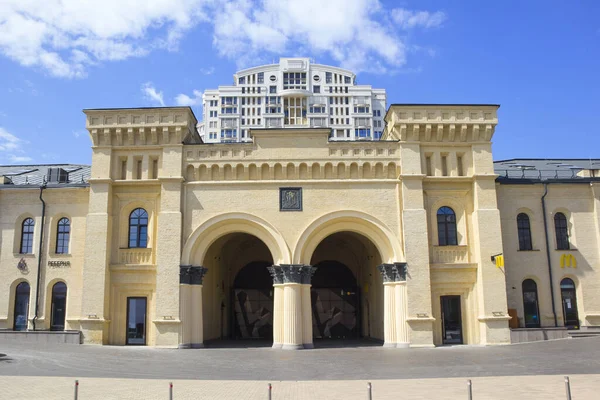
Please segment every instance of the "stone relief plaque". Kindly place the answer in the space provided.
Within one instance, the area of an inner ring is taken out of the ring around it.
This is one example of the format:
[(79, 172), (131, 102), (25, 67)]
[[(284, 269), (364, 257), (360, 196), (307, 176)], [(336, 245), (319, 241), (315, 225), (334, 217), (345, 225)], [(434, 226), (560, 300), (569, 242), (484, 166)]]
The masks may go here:
[(302, 188), (280, 188), (280, 211), (302, 211)]

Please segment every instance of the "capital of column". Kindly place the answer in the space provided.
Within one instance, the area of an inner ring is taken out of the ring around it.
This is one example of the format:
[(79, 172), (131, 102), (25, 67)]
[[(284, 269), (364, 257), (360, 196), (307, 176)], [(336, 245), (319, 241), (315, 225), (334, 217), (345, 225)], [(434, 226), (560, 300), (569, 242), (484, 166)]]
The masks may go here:
[(267, 268), (272, 275), (274, 284), (294, 283), (303, 284), (310, 284), (312, 276), (316, 270), (316, 268), (309, 265), (299, 264), (284, 264), (280, 265), (276, 265)]
[(202, 266), (182, 265), (180, 267), (180, 284), (198, 285), (202, 285), (204, 276), (207, 272), (208, 268)]
[(382, 264), (377, 267), (379, 271), (383, 278), (384, 283), (402, 282), (406, 281), (407, 271), (407, 263), (403, 262), (397, 262), (393, 263), (388, 263)]

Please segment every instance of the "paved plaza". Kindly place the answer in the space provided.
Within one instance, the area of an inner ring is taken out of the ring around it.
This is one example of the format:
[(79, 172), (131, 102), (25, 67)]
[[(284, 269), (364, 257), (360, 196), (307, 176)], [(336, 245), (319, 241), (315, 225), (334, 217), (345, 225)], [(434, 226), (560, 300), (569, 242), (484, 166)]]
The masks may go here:
[(168, 381), (174, 381), (174, 399), (267, 399), (267, 382), (273, 382), (273, 399), (309, 399), (326, 398), (367, 399), (366, 382), (373, 383), (373, 399), (411, 398), (466, 399), (466, 380), (473, 379), (474, 399), (511, 399), (522, 398), (565, 399), (563, 375), (570, 375), (573, 387), (573, 399), (597, 399), (600, 392), (600, 338), (582, 338), (493, 347), (460, 346), (429, 349), (387, 349), (364, 342), (348, 343), (349, 347), (339, 347), (340, 343), (318, 343), (315, 350), (291, 351), (274, 350), (267, 347), (240, 347), (239, 343), (223, 343), (228, 348), (209, 348), (198, 350), (183, 350), (131, 347), (23, 344), (11, 342), (0, 343), (0, 383), (7, 398), (34, 399), (57, 399), (72, 398), (74, 379), (80, 379), (80, 399), (168, 399)]

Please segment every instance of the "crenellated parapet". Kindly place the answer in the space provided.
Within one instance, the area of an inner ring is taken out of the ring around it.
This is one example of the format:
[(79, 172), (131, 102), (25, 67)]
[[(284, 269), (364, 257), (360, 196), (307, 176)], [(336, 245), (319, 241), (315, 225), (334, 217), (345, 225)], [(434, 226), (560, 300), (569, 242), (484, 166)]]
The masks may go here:
[(498, 122), (497, 115), (498, 105), (412, 105), (392, 104), (389, 109), (385, 118), (386, 128), (383, 135), (383, 139), (396, 140), (403, 142), (447, 142), (452, 143), (489, 142), (493, 136), (495, 128)]
[(167, 108), (109, 109), (90, 109), (84, 110), (86, 117), (86, 127), (90, 134), (93, 146), (128, 147), (159, 145), (177, 145), (183, 142), (192, 143), (197, 143), (201, 141), (196, 128), (197, 120), (192, 111), (189, 107), (165, 107)]

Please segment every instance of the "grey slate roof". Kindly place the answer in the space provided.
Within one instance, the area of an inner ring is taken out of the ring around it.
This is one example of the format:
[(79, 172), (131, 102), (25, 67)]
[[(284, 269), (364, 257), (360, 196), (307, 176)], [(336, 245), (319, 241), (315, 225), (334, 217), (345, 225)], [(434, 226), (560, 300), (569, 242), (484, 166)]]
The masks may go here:
[(499, 175), (498, 180), (501, 181), (520, 180), (525, 181), (586, 181), (599, 178), (594, 178), (579, 176), (578, 173), (583, 170), (600, 170), (600, 159), (508, 159), (494, 162), (494, 167), (495, 173)]
[[(4, 184), (0, 185), (0, 189), (14, 187), (38, 187), (45, 183), (50, 187), (87, 186), (91, 171), (91, 167), (87, 165), (71, 164), (43, 164), (39, 165), (0, 165), (0, 176), (4, 176)], [(50, 168), (61, 168), (68, 173), (68, 182), (64, 183), (48, 183), (48, 172)]]

